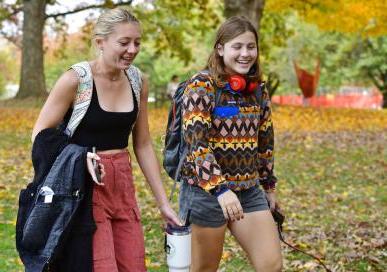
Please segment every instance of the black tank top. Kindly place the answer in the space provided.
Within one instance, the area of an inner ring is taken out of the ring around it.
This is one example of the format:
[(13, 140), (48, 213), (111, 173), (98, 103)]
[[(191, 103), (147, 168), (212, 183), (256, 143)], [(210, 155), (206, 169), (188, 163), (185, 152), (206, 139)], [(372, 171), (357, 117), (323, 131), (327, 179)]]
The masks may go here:
[(132, 96), (134, 101), (134, 109), (130, 112), (112, 112), (103, 110), (100, 106), (94, 81), (91, 101), (86, 113), (72, 137), (71, 141), (74, 143), (82, 146), (91, 147), (95, 146), (97, 150), (105, 150), (126, 148), (128, 145), (128, 139), (131, 132), (131, 129), (136, 119), (138, 111), (138, 101), (136, 101), (136, 97), (132, 87)]

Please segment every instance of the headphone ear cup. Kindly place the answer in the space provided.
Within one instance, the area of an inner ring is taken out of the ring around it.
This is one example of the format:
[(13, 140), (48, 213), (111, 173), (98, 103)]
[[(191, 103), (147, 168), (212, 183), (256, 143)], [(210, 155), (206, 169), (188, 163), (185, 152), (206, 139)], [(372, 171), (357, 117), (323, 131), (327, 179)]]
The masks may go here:
[(234, 75), (229, 77), (229, 84), (232, 90), (236, 91), (237, 92), (243, 92), (246, 87), (246, 82), (244, 78), (238, 75)]
[(248, 93), (252, 93), (257, 89), (258, 85), (258, 83), (256, 82), (251, 82), (248, 84), (247, 91)]

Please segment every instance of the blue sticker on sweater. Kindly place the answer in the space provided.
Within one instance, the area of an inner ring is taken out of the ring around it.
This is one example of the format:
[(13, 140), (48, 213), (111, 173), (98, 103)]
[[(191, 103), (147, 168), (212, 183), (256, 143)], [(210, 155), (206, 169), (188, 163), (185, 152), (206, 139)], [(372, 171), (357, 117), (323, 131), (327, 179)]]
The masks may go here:
[(239, 107), (231, 106), (218, 106), (214, 108), (213, 114), (216, 116), (224, 118), (225, 117), (229, 117), (234, 116), (239, 114)]

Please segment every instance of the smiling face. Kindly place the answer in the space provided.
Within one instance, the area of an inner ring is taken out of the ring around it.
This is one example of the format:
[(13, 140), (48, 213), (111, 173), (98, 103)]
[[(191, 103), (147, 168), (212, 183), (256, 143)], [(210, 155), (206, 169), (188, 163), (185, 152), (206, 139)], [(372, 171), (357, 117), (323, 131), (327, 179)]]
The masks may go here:
[(219, 44), (217, 49), (219, 54), (223, 59), (225, 67), (225, 71), (230, 75), (237, 74), (246, 75), (249, 71), (251, 67), (255, 64), (257, 60), (258, 52), (256, 40), (254, 33), (250, 31), (246, 31), (227, 42), (223, 45)]
[(132, 63), (136, 56), (140, 50), (141, 40), (141, 29), (139, 24), (135, 22), (129, 23), (120, 23), (115, 26), (113, 32), (106, 37), (96, 40), (98, 46), (101, 51), (102, 49), (102, 57), (105, 63), (111, 66), (122, 70), (127, 69)]

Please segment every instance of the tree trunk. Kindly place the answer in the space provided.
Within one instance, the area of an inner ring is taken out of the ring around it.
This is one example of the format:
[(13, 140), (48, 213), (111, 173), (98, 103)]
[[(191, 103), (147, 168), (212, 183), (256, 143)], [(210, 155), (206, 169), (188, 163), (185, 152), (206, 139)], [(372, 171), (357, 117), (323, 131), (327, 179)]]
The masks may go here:
[(383, 102), (382, 106), (383, 108), (387, 108), (387, 71), (383, 70), (381, 70), (378, 65), (377, 67), (366, 67), (366, 74), (368, 77), (379, 90), (382, 94), (383, 98)]
[(387, 109), (387, 92), (383, 93), (382, 92), (383, 97), (383, 101), (382, 106), (384, 109)]
[(387, 81), (386, 83), (387, 75), (386, 77), (385, 75), (383, 84), (380, 88), (378, 85), (379, 90), (382, 94), (383, 100), (382, 107), (385, 109), (387, 109)]
[(381, 84), (380, 82), (379, 87), (377, 84), (377, 86), (382, 94), (383, 98), (383, 102), (382, 107), (385, 109), (387, 109), (387, 74), (385, 71), (380, 78)]
[(232, 16), (241, 15), (246, 16), (253, 24), (256, 28), (256, 29), (259, 34), (260, 27), (260, 23), (263, 13), (265, 2), (265, 0), (224, 0), (224, 7), (224, 13), (227, 19)]
[(19, 91), (16, 98), (21, 98), (33, 96), (42, 96), (46, 95), (45, 79), (44, 74), (43, 49), (43, 32), (45, 20), (45, 16), (46, 0), (25, 0), (23, 3), (23, 28), (22, 53), (21, 74)]

